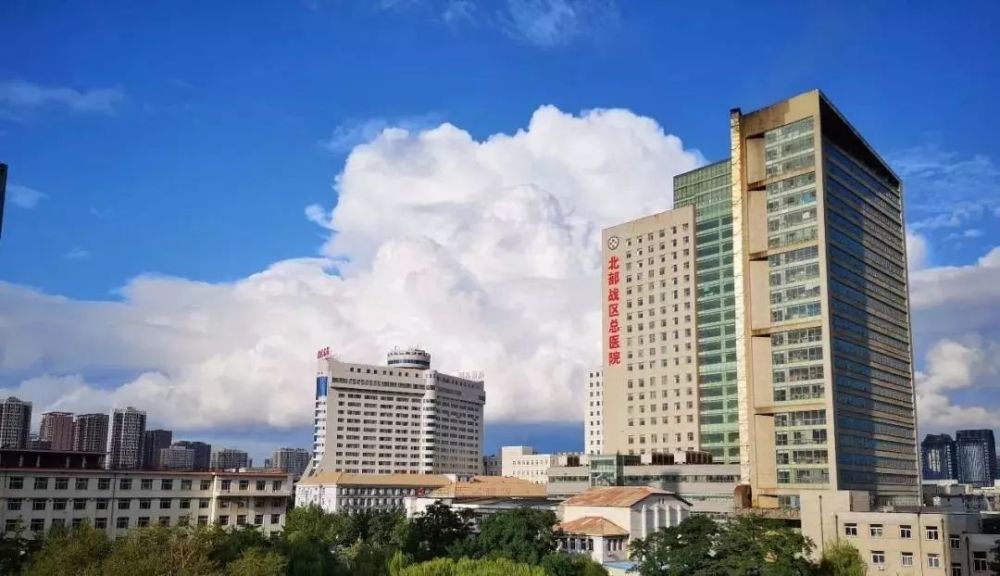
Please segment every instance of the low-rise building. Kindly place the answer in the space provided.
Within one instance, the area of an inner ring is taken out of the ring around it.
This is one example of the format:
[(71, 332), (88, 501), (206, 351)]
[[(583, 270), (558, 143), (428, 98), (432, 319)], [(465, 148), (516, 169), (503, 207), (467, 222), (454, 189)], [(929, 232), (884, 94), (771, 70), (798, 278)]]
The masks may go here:
[(185, 525), (256, 526), (266, 535), (282, 531), (292, 491), (292, 479), (289, 475), (273, 473), (172, 472), (166, 471), (119, 471), (87, 468), (0, 468), (0, 525), (8, 532), (21, 524), (32, 538), (56, 526), (74, 527), (85, 522), (106, 532), (113, 538), (121, 536), (129, 529), (149, 525)]
[(677, 526), (691, 514), (691, 504), (676, 494), (647, 486), (630, 487), (610, 487), (592, 488), (563, 502), (560, 508), (561, 521), (558, 527), (564, 532), (560, 544), (561, 549), (574, 553), (585, 553), (598, 563), (627, 560), (628, 546), (632, 540), (646, 537), (661, 528)]
[(496, 455), (487, 455), (483, 457), (484, 476), (502, 476), (502, 466), (500, 458)]
[(295, 496), (295, 506), (317, 506), (329, 513), (361, 511), (362, 510), (404, 510), (404, 498), (424, 495), (455, 481), (455, 476), (432, 474), (355, 474), (343, 472), (321, 472), (309, 475), (296, 485)]
[(545, 454), (537, 453), (533, 447), (527, 446), (506, 446), (501, 448), (501, 474), (506, 477), (516, 478), (543, 484), (548, 483), (548, 470), (555, 466), (570, 466), (579, 464), (587, 461), (587, 456), (578, 453), (570, 452)]
[(480, 519), (495, 512), (520, 508), (531, 508), (556, 511), (559, 501), (547, 499), (545, 487), (540, 484), (518, 479), (493, 476), (479, 476), (466, 480), (457, 480), (421, 496), (406, 497), (405, 502), (407, 517), (423, 514), (429, 506), (438, 503), (446, 504), (454, 510), (470, 510)]
[(857, 548), (868, 567), (868, 575), (897, 574), (905, 576), (987, 576), (989, 551), (1000, 536), (982, 534), (980, 512), (956, 512), (925, 507), (911, 510), (872, 510), (870, 506), (871, 496), (865, 492), (831, 491), (802, 495), (800, 500), (802, 533), (816, 543), (815, 555), (819, 556), (828, 544), (844, 540)]

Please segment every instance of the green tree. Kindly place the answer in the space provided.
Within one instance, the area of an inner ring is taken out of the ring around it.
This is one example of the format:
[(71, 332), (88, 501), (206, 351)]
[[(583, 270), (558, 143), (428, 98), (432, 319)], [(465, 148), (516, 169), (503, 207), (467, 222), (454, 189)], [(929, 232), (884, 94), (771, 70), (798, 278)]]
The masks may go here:
[(634, 541), (630, 547), (631, 556), (638, 564), (639, 573), (643, 576), (681, 576), (710, 574), (714, 564), (713, 551), (720, 536), (721, 528), (719, 524), (706, 516), (691, 516), (677, 526), (665, 528), (651, 534), (647, 538)]
[(471, 511), (465, 510), (457, 513), (448, 506), (438, 502), (429, 506), (425, 512), (412, 520), (405, 531), (403, 551), (417, 562), (445, 556), (456, 543), (464, 541), (471, 537), (473, 517)]
[(717, 541), (715, 549), (716, 566), (728, 574), (757, 574), (761, 576), (804, 576), (810, 574), (814, 567), (808, 558), (813, 546), (809, 539), (791, 529), (780, 522), (755, 515), (743, 515), (732, 519), (724, 525), (721, 538)]
[(817, 570), (818, 576), (865, 576), (867, 572), (867, 566), (859, 552), (850, 542), (839, 540), (827, 544), (825, 548)]
[(288, 561), (288, 575), (293, 576), (325, 576), (329, 574), (338, 572), (339, 563), (331, 550), (331, 544), (308, 532), (294, 532), (290, 533), (286, 530), (282, 537), (279, 548)]
[(157, 526), (133, 530), (114, 544), (111, 554), (101, 563), (101, 574), (108, 576), (213, 576), (219, 573), (220, 567), (211, 559), (212, 545), (210, 529), (201, 527), (193, 528), (170, 528)]
[(14, 529), (6, 531), (0, 536), (0, 574), (20, 574), (30, 561), (35, 553), (43, 546), (43, 540), (29, 539), (24, 536), (24, 526), (19, 520)]
[(513, 561), (505, 558), (474, 559), (464, 558), (460, 559), (440, 558), (426, 562), (407, 566), (397, 573), (390, 573), (390, 576), (547, 576), (543, 568)]
[(570, 554), (559, 552), (547, 555), (541, 562), (541, 566), (545, 571), (548, 576), (607, 576), (607, 571), (599, 564), (592, 560), (589, 556), (582, 554)]
[[(93, 528), (87, 523), (71, 531), (59, 530), (53, 531), (44, 541), (41, 548), (31, 559), (24, 573), (27, 576), (69, 576), (97, 574), (101, 563), (111, 552), (111, 542), (104, 532)], [(14, 574), (21, 573), (11, 571), (4, 574)]]
[(242, 553), (239, 558), (225, 565), (225, 572), (227, 576), (283, 576), (287, 573), (288, 561), (284, 556), (274, 551), (261, 548), (252, 548)]
[(500, 557), (527, 564), (538, 565), (546, 555), (556, 551), (558, 534), (554, 527), (557, 522), (554, 512), (525, 508), (494, 513), (484, 519), (479, 533), (469, 546), (459, 546), (454, 548), (456, 555), (461, 554), (482, 557)]
[(211, 550), (211, 557), (213, 561), (222, 566), (226, 566), (239, 558), (246, 552), (253, 549), (261, 549), (266, 550), (272, 548), (272, 542), (257, 528), (253, 526), (240, 526), (228, 529), (217, 526), (204, 529), (204, 537), (208, 539)]

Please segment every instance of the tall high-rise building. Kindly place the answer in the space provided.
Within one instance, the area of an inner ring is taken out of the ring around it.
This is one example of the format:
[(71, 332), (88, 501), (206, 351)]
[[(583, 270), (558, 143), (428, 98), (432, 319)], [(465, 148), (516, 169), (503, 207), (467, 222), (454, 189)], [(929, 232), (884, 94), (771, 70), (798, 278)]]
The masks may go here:
[(124, 470), (135, 470), (141, 468), (143, 455), (142, 448), (146, 423), (146, 413), (131, 407), (123, 409), (115, 409), (112, 416), (112, 427), (109, 445), (110, 455), (108, 465), (109, 469)]
[(730, 114), (732, 158), (676, 177), (675, 209), (604, 230), (604, 342), (605, 452), (650, 453), (697, 447), (712, 453), (717, 461), (740, 462), (742, 482), (750, 486), (754, 506), (796, 505), (801, 490), (858, 490), (872, 492), (878, 504), (919, 502), (919, 469), (915, 424), (907, 275), (900, 180), (823, 95), (815, 90), (746, 115), (736, 108)]
[(745, 115), (737, 108), (730, 113), (736, 337), (737, 383), (740, 411), (741, 467), (743, 482), (750, 485), (754, 504), (764, 507), (793, 502), (801, 490), (820, 489), (868, 491), (878, 504), (919, 503), (920, 495), (906, 254), (900, 179), (820, 91), (813, 91)]
[(960, 483), (969, 484), (980, 487), (993, 485), (997, 466), (996, 444), (993, 429), (977, 429), (975, 430), (960, 430), (956, 432), (957, 466), (958, 472), (957, 476)]
[(958, 478), (958, 462), (956, 444), (949, 434), (928, 434), (921, 443), (922, 476), (924, 480), (952, 480)]
[(195, 449), (175, 444), (170, 446), (159, 449), (157, 457), (157, 468), (167, 470), (187, 471), (194, 470)]
[(27, 448), (29, 439), (32, 409), (32, 403), (13, 397), (8, 397), (0, 402), (0, 448), (16, 448), (20, 449)]
[(584, 449), (587, 454), (603, 454), (603, 395), (602, 374), (601, 369), (588, 371), (587, 396), (587, 403), (585, 407), (584, 420), (585, 424), (584, 431)]
[(200, 471), (209, 470), (211, 467), (211, 445), (200, 441), (179, 441), (174, 443), (174, 446), (188, 448), (194, 451), (193, 464), (193, 469)]
[(171, 446), (172, 440), (172, 431), (159, 429), (153, 430), (146, 430), (143, 435), (143, 444), (142, 469), (147, 470), (154, 470), (160, 467), (160, 451)]
[(68, 451), (73, 449), (74, 414), (67, 412), (47, 412), (42, 414), (40, 426), (39, 438), (41, 441), (48, 442), (52, 450)]
[(73, 436), (73, 450), (84, 452), (107, 452), (109, 436), (109, 414), (97, 413), (77, 415), (74, 421)]
[(444, 374), (431, 369), (431, 355), (419, 349), (397, 350), (389, 353), (387, 365), (345, 363), (331, 357), (327, 348), (318, 353), (319, 364), (316, 382), (314, 443), (310, 474), (322, 471), (342, 471), (358, 473), (450, 473), (464, 475), (480, 474), (482, 470), (484, 384), (481, 377), (459, 377)]
[(242, 450), (231, 448), (224, 448), (212, 453), (211, 460), (211, 468), (215, 470), (236, 470), (249, 468), (251, 463), (248, 453)]
[(699, 446), (697, 363), (695, 309), (696, 288), (695, 209), (687, 206), (605, 229), (603, 233), (604, 256), (603, 301), (604, 354), (603, 381), (604, 453), (641, 454), (696, 450)]
[(299, 448), (279, 448), (273, 452), (269, 464), (271, 465), (265, 467), (269, 469), (281, 470), (297, 478), (302, 476), (308, 467), (309, 462), (311, 458), (311, 452), (305, 449)]

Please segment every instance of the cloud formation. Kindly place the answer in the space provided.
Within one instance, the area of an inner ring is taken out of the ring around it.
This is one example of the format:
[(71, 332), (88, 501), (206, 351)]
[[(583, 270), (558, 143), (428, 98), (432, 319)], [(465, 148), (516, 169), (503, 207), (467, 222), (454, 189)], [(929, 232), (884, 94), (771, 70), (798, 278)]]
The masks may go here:
[(22, 185), (12, 183), (7, 186), (6, 195), (6, 199), (14, 206), (24, 209), (34, 209), (43, 200), (48, 197), (46, 194), (38, 190)]
[(45, 86), (21, 80), (0, 82), (0, 109), (6, 109), (8, 117), (20, 110), (30, 110), (48, 106), (57, 106), (78, 112), (110, 113), (126, 99), (124, 93), (116, 88), (105, 88), (89, 90), (79, 90), (74, 88), (53, 86)]
[[(237, 282), (212, 284), (174, 277), (141, 276), (121, 288), (119, 301), (78, 301), (0, 282), (0, 382), (11, 391), (31, 396), (46, 380), (35, 409), (98, 409), (129, 404), (148, 409), (155, 421), (179, 430), (254, 426), (309, 427), (315, 349), (330, 345), (344, 359), (379, 363), (395, 345), (422, 345), (432, 353), (435, 367), (444, 371), (485, 370), (487, 387), (487, 417), (492, 420), (578, 420), (580, 411), (566, 406), (581, 404), (585, 372), (599, 362), (599, 239), (601, 227), (672, 206), (672, 175), (701, 165), (705, 160), (653, 121), (624, 110), (597, 110), (574, 116), (552, 107), (541, 107), (523, 130), (478, 140), (450, 123), (419, 132), (390, 127), (353, 149), (335, 183), (339, 198), (333, 211), (311, 206), (308, 218), (333, 230), (320, 258), (287, 259)], [(132, 375), (110, 382), (107, 373)]]

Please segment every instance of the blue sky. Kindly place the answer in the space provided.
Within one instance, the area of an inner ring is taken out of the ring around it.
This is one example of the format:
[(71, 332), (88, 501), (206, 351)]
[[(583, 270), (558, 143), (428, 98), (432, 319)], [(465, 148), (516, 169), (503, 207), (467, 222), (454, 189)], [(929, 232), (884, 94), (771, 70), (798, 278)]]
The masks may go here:
[[(749, 110), (812, 88), (821, 88), (905, 178), (911, 229), (919, 239), (929, 312), (916, 312), (919, 364), (932, 383), (929, 393), (995, 411), (998, 395), (984, 383), (998, 369), (987, 361), (998, 334), (991, 321), (943, 327), (936, 319), (995, 307), (1000, 295), (987, 291), (961, 303), (933, 287), (945, 280), (995, 278), (993, 265), (981, 262), (998, 243), (996, 220), (1000, 191), (1000, 146), (995, 136), (995, 95), (1000, 89), (1000, 43), (996, 39), (1000, 8), (995, 2), (927, 3), (904, 10), (882, 2), (779, 2), (753, 11), (738, 3), (638, 3), (519, 0), (484, 2), (401, 0), (354, 2), (323, 0), (243, 3), (165, 2), (38, 2), (11, 0), (0, 4), (0, 161), (10, 164), (8, 202), (0, 248), (0, 280), (20, 297), (74, 310), (99, 301), (123, 302), (137, 297), (122, 289), (138, 277), (183, 280), (184, 290), (229, 288), (288, 259), (332, 256), (329, 211), (335, 208), (348, 154), (392, 125), (415, 134), (448, 121), (476, 141), (525, 129), (539, 106), (552, 105), (569, 116), (597, 108), (620, 108), (653, 120), (704, 162), (727, 155), (727, 112), (734, 106)], [(10, 339), (0, 350), (0, 387), (14, 390), (32, 378), (81, 376), (92, 389), (112, 389), (149, 371), (171, 377), (205, 360), (187, 352), (163, 364), (130, 350), (128, 362), (59, 360), (64, 350), (46, 349), (15, 363)], [(309, 431), (292, 416), (215, 427), (202, 422), (164, 422), (212, 437), (238, 438), (251, 429), (260, 443), (306, 441)], [(566, 417), (532, 416), (531, 434), (513, 424), (508, 410), (492, 418), (490, 447), (508, 440), (568, 449)], [(25, 315), (17, 324), (38, 335), (67, 331), (58, 320)], [(160, 315), (139, 311), (145, 320), (218, 305), (190, 297)], [(928, 353), (942, 342), (957, 344), (959, 352), (943, 346), (937, 372), (927, 366)], [(101, 327), (76, 329), (99, 339), (117, 328), (96, 319)], [(957, 357), (965, 358), (966, 381), (947, 371)], [(395, 332), (423, 343), (435, 338), (402, 328)], [(570, 376), (548, 372), (533, 387)], [(264, 357), (267, 347), (255, 341), (246, 347)], [(0, 322), (17, 314), (0, 303)], [(158, 334), (157, 345), (172, 351), (171, 339)], [(305, 208), (322, 208), (307, 220)], [(367, 349), (379, 351), (377, 334)], [(178, 292), (167, 286), (160, 298)]]

